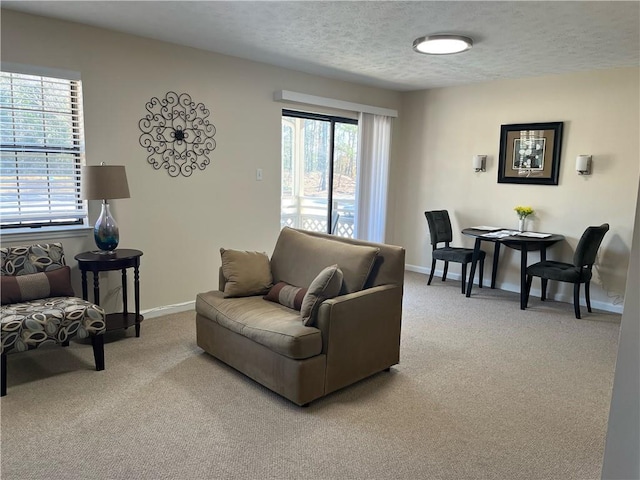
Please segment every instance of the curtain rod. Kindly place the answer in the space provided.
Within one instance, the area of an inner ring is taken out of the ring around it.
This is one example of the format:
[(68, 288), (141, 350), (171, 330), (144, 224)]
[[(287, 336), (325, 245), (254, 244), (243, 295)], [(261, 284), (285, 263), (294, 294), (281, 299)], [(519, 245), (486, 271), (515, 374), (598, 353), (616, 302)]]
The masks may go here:
[(325, 107), (366, 113), (385, 116), (394, 117), (398, 116), (397, 110), (390, 109), (351, 102), (295, 92), (284, 90), (274, 92), (274, 101), (298, 103)]

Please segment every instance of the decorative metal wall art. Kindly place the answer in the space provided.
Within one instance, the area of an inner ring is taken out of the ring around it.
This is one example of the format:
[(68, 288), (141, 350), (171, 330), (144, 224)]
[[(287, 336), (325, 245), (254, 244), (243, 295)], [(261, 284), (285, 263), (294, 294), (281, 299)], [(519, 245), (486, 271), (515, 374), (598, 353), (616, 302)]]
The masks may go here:
[(149, 152), (147, 160), (156, 170), (164, 168), (172, 178), (181, 175), (187, 177), (191, 175), (195, 169), (204, 170), (210, 163), (209, 154), (216, 148), (216, 142), (213, 138), (216, 132), (215, 126), (208, 121), (210, 111), (201, 103), (196, 104), (187, 93), (178, 94), (171, 91), (166, 94), (164, 99), (153, 98), (144, 106), (149, 113), (139, 121), (139, 128), (143, 132), (139, 139), (140, 144)]

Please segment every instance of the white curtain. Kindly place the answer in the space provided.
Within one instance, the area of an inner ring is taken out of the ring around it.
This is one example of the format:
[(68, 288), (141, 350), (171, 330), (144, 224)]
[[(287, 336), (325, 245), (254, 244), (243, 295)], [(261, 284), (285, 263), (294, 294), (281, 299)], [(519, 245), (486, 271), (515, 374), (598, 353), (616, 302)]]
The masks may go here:
[(358, 165), (358, 179), (356, 192), (357, 206), (355, 217), (355, 237), (359, 239), (381, 243), (385, 242), (385, 234), (389, 164), (389, 155), (391, 136), (391, 117), (364, 113), (360, 113), (359, 120)]

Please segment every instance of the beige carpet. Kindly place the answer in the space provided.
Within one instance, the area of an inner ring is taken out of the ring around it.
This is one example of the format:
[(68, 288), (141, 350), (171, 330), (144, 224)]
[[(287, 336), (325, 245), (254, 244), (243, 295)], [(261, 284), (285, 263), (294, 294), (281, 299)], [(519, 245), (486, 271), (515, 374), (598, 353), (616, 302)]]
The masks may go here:
[(8, 395), (1, 400), (1, 479), (460, 479), (598, 479), (600, 474), (620, 321), (620, 315), (593, 312), (576, 321), (571, 304), (530, 300), (530, 310), (519, 311), (517, 294), (478, 288), (470, 299), (459, 293), (459, 282), (435, 280), (429, 288), (424, 275), (407, 273), (400, 365), (311, 404), (310, 408), (299, 408), (202, 352), (196, 345), (193, 311), (145, 320), (140, 339), (131, 332), (109, 334), (106, 346), (106, 371), (94, 371), (91, 345), (73, 342), (68, 349), (54, 348), (9, 356)]

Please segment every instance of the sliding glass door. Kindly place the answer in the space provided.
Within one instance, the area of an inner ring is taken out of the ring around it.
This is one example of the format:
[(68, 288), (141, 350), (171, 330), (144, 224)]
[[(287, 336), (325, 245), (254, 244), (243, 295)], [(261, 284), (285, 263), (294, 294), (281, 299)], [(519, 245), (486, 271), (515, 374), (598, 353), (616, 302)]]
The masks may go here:
[(346, 118), (283, 110), (282, 125), (282, 179), (281, 226), (289, 226), (314, 231), (318, 231), (353, 238), (356, 200), (358, 127), (357, 120)]

